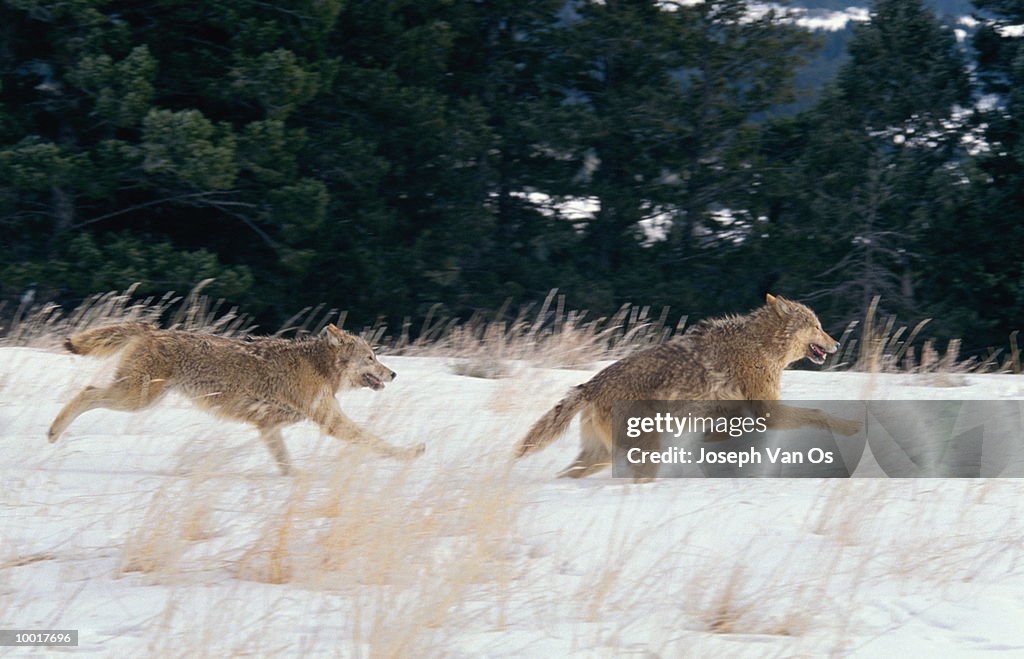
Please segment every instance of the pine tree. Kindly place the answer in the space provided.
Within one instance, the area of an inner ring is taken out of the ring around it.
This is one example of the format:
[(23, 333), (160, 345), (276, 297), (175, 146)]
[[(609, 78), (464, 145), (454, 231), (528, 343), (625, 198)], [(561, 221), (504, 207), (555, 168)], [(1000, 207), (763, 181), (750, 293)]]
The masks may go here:
[[(214, 291), (240, 300), (250, 291), (255, 277), (268, 278), (300, 254), (310, 232), (325, 220), (325, 187), (299, 163), (306, 136), (294, 126), (294, 114), (323, 88), (331, 76), (330, 62), (321, 59), (320, 43), (336, 18), (338, 2), (297, 3), (292, 9), (228, 0), (195, 4), (119, 5), (89, 0), (59, 4), (30, 1), (6, 4), (0, 11), (7, 46), (1, 56), (3, 120), (0, 124), (0, 173), (5, 185), (0, 215), (14, 239), (0, 259), (5, 284), (15, 289), (27, 281), (46, 282), (50, 292), (72, 297), (142, 282), (141, 292), (187, 288), (203, 277), (217, 276)], [(190, 267), (167, 267), (174, 258)]]
[(1024, 259), (1021, 246), (1024, 242), (1024, 46), (1020, 37), (1006, 27), (1024, 24), (1024, 3), (1019, 0), (975, 0), (982, 23), (973, 40), (978, 59), (976, 73), (984, 93), (997, 100), (976, 110), (973, 124), (982, 139), (968, 175), (970, 194), (952, 201), (950, 215), (936, 227), (931, 243), (935, 256), (935, 267), (928, 283), (936, 299), (934, 312), (942, 330), (949, 336), (964, 336), (979, 347), (1005, 345), (1010, 332), (1024, 330)]
[(511, 0), (482, 3), (466, 3), (455, 42), (447, 92), (485, 113), (489, 137), (478, 158), (476, 174), (487, 196), (479, 201), (493, 216), (493, 231), (486, 235), (476, 251), (472, 298), (476, 307), (492, 306), (500, 299), (540, 299), (554, 286), (575, 291), (583, 287), (585, 280), (577, 275), (571, 255), (580, 242), (571, 222), (558, 212), (557, 201), (570, 190), (567, 186), (576, 172), (571, 163), (548, 148), (550, 134), (560, 129), (563, 86), (554, 67), (562, 42), (564, 2), (555, 0), (525, 3)]
[[(751, 180), (756, 122), (767, 109), (793, 99), (792, 77), (797, 64), (813, 47), (813, 40), (774, 10), (754, 15), (752, 5), (738, 0), (715, 0), (696, 4), (633, 1), (583, 3), (567, 31), (562, 63), (568, 83), (562, 153), (571, 154), (579, 165), (575, 195), (596, 200), (599, 209), (585, 228), (587, 266), (611, 282), (610, 290), (593, 289), (594, 303), (641, 299), (713, 310), (719, 302), (710, 287), (724, 283), (714, 264), (736, 229), (715, 222), (712, 212), (740, 199)], [(693, 262), (708, 266), (702, 273)]]
[(337, 76), (329, 91), (311, 108), (304, 121), (317, 146), (313, 161), (330, 194), (329, 221), (317, 232), (315, 254), (293, 284), (314, 299), (356, 311), (355, 321), (373, 322), (377, 314), (392, 321), (427, 312), (433, 304), (445, 300), (448, 312), (458, 313), (478, 271), (478, 250), (495, 223), (487, 205), (487, 182), (479, 177), (479, 161), (492, 138), (485, 111), (471, 98), (460, 98), (448, 88), (456, 44), (466, 26), (467, 3), (398, 1), (386, 3), (356, 0), (348, 2), (327, 42), (329, 56), (337, 60)]
[(786, 217), (772, 234), (779, 253), (791, 255), (782, 284), (817, 304), (825, 316), (844, 321), (862, 318), (873, 296), (881, 295), (884, 309), (918, 315), (928, 305), (918, 289), (925, 284), (931, 267), (925, 239), (946, 208), (936, 203), (937, 191), (955, 187), (962, 176), (956, 169), (964, 154), (961, 148), (962, 124), (953, 119), (956, 108), (968, 104), (971, 94), (965, 61), (952, 33), (918, 0), (878, 0), (872, 5), (870, 21), (855, 28), (848, 62), (841, 68), (836, 84), (825, 92), (816, 106), (795, 121), (806, 132), (797, 151), (789, 140), (776, 156), (796, 157), (786, 169), (785, 185), (774, 184), (775, 203), (784, 208)]

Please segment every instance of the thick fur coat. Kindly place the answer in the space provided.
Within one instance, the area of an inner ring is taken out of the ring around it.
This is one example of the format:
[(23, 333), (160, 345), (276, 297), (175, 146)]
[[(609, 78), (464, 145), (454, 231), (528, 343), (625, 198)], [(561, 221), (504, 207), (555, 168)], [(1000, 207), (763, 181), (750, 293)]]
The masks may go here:
[(64, 347), (76, 354), (101, 357), (121, 353), (114, 381), (106, 387), (87, 387), (64, 406), (49, 429), (48, 440), (54, 443), (76, 417), (97, 407), (134, 412), (151, 406), (173, 388), (183, 393), (200, 407), (222, 417), (255, 425), (284, 474), (290, 471), (290, 460), (280, 432), (281, 427), (308, 419), (319, 425), (327, 435), (363, 444), (389, 457), (411, 458), (423, 453), (424, 447), (396, 448), (362, 429), (342, 413), (335, 396), (339, 391), (364, 387), (380, 390), (397, 375), (378, 361), (371, 347), (361, 338), (330, 325), (318, 337), (294, 341), (272, 338), (241, 340), (189, 332), (157, 329), (143, 323), (125, 323), (83, 331), (68, 338)]
[[(588, 381), (575, 387), (551, 410), (536, 422), (517, 446), (516, 455), (521, 456), (540, 450), (561, 436), (577, 414), (581, 414), (581, 451), (576, 460), (558, 475), (580, 478), (610, 465), (612, 449), (612, 406), (618, 400), (730, 400), (775, 401), (780, 398), (782, 372), (789, 365), (803, 358), (822, 364), (828, 355), (836, 352), (839, 344), (823, 330), (815, 313), (803, 304), (769, 295), (765, 306), (746, 314), (702, 321), (679, 337), (664, 344), (642, 350), (607, 367)], [(860, 425), (834, 418), (815, 410), (800, 410), (779, 405), (773, 408), (772, 427), (822, 426), (847, 434), (855, 433)]]

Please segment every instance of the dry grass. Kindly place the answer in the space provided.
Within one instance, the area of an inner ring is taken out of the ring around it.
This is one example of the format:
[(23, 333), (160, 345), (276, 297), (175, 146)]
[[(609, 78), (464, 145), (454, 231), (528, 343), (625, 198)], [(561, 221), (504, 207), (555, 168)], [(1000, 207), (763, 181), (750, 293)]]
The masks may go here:
[[(393, 335), (385, 324), (363, 329), (360, 335), (390, 354), (447, 358), (451, 372), (466, 376), (491, 379), (513, 377), (525, 365), (565, 368), (587, 368), (600, 361), (618, 359), (638, 349), (662, 343), (685, 331), (686, 315), (672, 325), (667, 307), (655, 317), (649, 307), (625, 304), (613, 316), (590, 318), (587, 311), (565, 309), (565, 297), (552, 290), (536, 311), (529, 305), (510, 318), (508, 302), (495, 313), (481, 312), (465, 321), (428, 315), (414, 338), (408, 321)], [(124, 291), (94, 295), (69, 313), (52, 303), (17, 309), (0, 329), (0, 344), (55, 348), (66, 334), (100, 325), (131, 320), (162, 321), (164, 327), (243, 337), (258, 330), (251, 317), (219, 300), (213, 300), (201, 293), (212, 280), (205, 280), (184, 296), (169, 294), (159, 298), (135, 299), (134, 286)], [(880, 318), (875, 297), (863, 321), (851, 323), (841, 336), (841, 350), (830, 362), (829, 369), (877, 373), (909, 373), (923, 376), (932, 386), (960, 386), (966, 373), (1023, 373), (1022, 358), (1016, 331), (1010, 335), (1009, 350), (990, 349), (985, 357), (960, 358), (960, 340), (950, 340), (942, 351), (933, 339), (922, 339), (928, 318), (912, 326), (898, 324), (895, 316)], [(318, 332), (331, 321), (343, 327), (347, 313), (321, 305), (305, 308), (287, 320), (273, 335), (302, 335)]]
[(480, 377), (504, 377), (512, 374), (517, 361), (539, 363), (558, 368), (585, 368), (597, 361), (621, 358), (634, 350), (664, 342), (683, 330), (687, 317), (682, 318), (674, 325), (668, 324), (669, 310), (665, 307), (657, 317), (651, 315), (651, 308), (625, 304), (612, 316), (588, 319), (588, 311), (566, 310), (564, 295), (559, 295), (556, 289), (551, 291), (537, 310), (530, 305), (508, 319), (508, 302), (495, 314), (479, 313), (465, 322), (427, 317), (416, 340), (410, 340), (408, 325), (390, 347), (396, 354), (442, 356), (458, 360), (452, 368), (456, 373)]
[(203, 280), (186, 297), (168, 293), (159, 298), (151, 297), (135, 299), (136, 284), (122, 292), (109, 292), (92, 296), (70, 312), (53, 303), (45, 303), (27, 308), (19, 307), (0, 329), (0, 345), (45, 347), (57, 347), (64, 336), (93, 327), (117, 322), (140, 321), (158, 322), (167, 318), (166, 327), (213, 333), (229, 336), (243, 335), (252, 330), (251, 319), (234, 307), (226, 308), (223, 300), (213, 301), (201, 292), (213, 280)]
[(702, 557), (698, 564), (690, 566), (678, 595), (685, 603), (684, 611), (691, 624), (698, 623), (702, 631), (717, 635), (748, 635), (800, 638), (821, 622), (822, 613), (821, 602), (830, 596), (830, 573), (824, 568), (837, 566), (841, 552), (832, 551), (820, 553), (817, 557), (821, 562), (820, 578), (807, 582), (803, 564), (765, 552), (762, 539), (752, 538), (743, 546), (730, 547), (726, 552)]
[(841, 351), (833, 358), (830, 368), (873, 373), (909, 373), (924, 376), (925, 383), (934, 386), (961, 386), (966, 373), (1023, 373), (1017, 330), (1009, 336), (1009, 351), (990, 348), (985, 358), (973, 357), (960, 359), (961, 340), (953, 339), (948, 342), (944, 352), (938, 348), (934, 339), (925, 339), (918, 350), (917, 343), (930, 319), (919, 321), (911, 330), (909, 325), (898, 325), (896, 315), (880, 318), (877, 309), (881, 299), (874, 297), (863, 321), (850, 323), (841, 338)]
[[(856, 622), (847, 614), (835, 616), (837, 601), (844, 613), (876, 605), (871, 592), (880, 585), (910, 592), (924, 583), (934, 585), (936, 594), (991, 577), (992, 572), (1019, 568), (1021, 533), (1018, 512), (1010, 506), (998, 510), (1003, 522), (993, 523), (993, 509), (984, 502), (995, 490), (1014, 491), (1013, 481), (960, 481), (956, 484), (938, 479), (909, 481), (861, 480), (821, 481), (817, 498), (808, 499), (803, 527), (812, 534), (806, 543), (765, 551), (772, 543), (763, 536), (753, 535), (745, 545), (722, 547), (692, 559), (675, 573), (684, 576), (673, 599), (683, 603), (686, 616), (680, 620), (680, 629), (699, 620), (706, 632), (717, 635), (749, 635), (792, 637), (796, 643), (827, 628), (835, 656), (848, 655)], [(775, 650), (779, 656), (809, 656), (792, 648)], [(948, 518), (948, 509), (958, 510), (955, 521)]]
[[(369, 648), (369, 656), (394, 657), (441, 653), (445, 640), (471, 616), (467, 609), (474, 593), (507, 593), (518, 568), (511, 562), (517, 519), (522, 508), (522, 486), (513, 486), (506, 465), (488, 467), (456, 484), (444, 473), (435, 473), (423, 481), (412, 466), (381, 463), (355, 449), (345, 449), (346, 455), (323, 474), (302, 473), (291, 479), (252, 480), (237, 476), (200, 474), (160, 487), (152, 496), (122, 548), (120, 573), (144, 573), (149, 583), (179, 585), (201, 574), (206, 581), (224, 579), (295, 587), (305, 592), (342, 594), (352, 598), (358, 615), (348, 619), (353, 647)], [(228, 541), (212, 542), (216, 549), (209, 548), (216, 517), (224, 512), (234, 521)], [(500, 596), (486, 615), (497, 629), (503, 625), (506, 613)], [(230, 491), (239, 486), (248, 492), (244, 498), (229, 502)]]

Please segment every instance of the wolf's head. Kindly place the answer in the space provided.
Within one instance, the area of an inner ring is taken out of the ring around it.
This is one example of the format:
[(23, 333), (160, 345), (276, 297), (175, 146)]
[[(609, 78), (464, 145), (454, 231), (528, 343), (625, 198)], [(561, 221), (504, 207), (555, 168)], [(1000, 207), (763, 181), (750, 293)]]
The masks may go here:
[(768, 308), (777, 320), (783, 322), (781, 334), (786, 344), (786, 364), (806, 358), (816, 364), (823, 364), (828, 354), (834, 354), (838, 349), (839, 343), (824, 331), (819, 320), (814, 312), (803, 304), (769, 294), (766, 299)]
[(333, 349), (336, 361), (336, 368), (341, 378), (341, 386), (354, 388), (367, 387), (377, 391), (383, 389), (386, 383), (394, 380), (397, 374), (379, 362), (371, 346), (362, 338), (340, 329), (331, 323), (324, 331), (324, 339)]

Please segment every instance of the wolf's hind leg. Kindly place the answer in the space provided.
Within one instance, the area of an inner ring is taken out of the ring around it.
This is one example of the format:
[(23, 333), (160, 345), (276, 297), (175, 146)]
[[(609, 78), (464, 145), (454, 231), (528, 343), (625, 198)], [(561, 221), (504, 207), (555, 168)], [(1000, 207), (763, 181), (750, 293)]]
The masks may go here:
[(603, 449), (584, 448), (579, 454), (574, 462), (557, 474), (558, 478), (582, 478), (602, 470), (611, 465), (611, 459), (609, 454)]
[(291, 463), (290, 458), (278, 425), (273, 427), (260, 427), (260, 437), (271, 452), (277, 463), (282, 475), (289, 475), (291, 468)]
[(580, 434), (582, 448), (574, 462), (557, 474), (558, 478), (582, 478), (605, 468), (611, 464), (611, 454), (608, 448), (610, 441), (606, 442), (604, 429), (594, 418), (593, 414), (584, 413), (581, 419)]
[(65, 405), (54, 420), (48, 432), (48, 441), (53, 444), (66, 429), (74, 419), (85, 412), (99, 408), (104, 408), (121, 411), (134, 411), (143, 409), (151, 405), (164, 394), (166, 384), (164, 380), (134, 377), (117, 379), (111, 386), (103, 388), (89, 386), (84, 389)]

